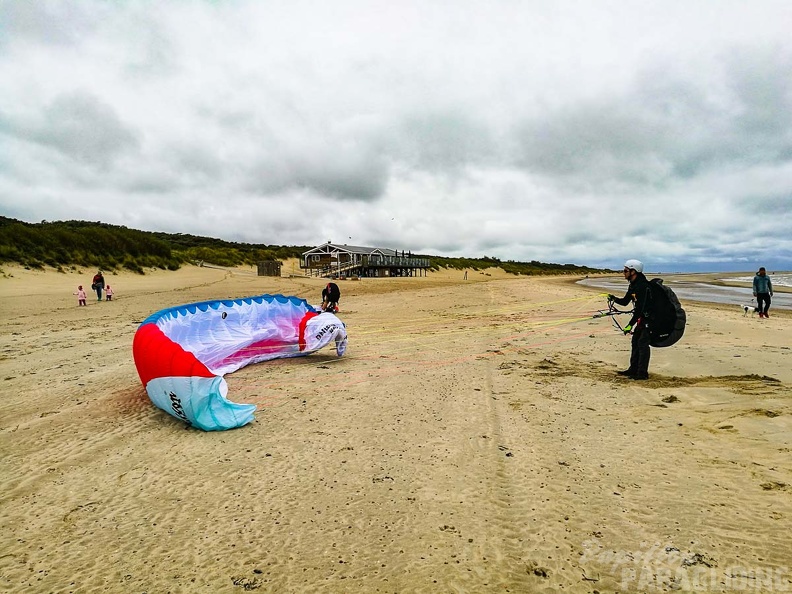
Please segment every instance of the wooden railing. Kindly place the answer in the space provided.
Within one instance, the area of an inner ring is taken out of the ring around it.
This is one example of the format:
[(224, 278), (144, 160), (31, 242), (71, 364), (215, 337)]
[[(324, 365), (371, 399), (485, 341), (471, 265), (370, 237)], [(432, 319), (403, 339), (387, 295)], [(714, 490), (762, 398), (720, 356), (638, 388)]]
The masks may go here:
[(402, 257), (396, 256), (377, 256), (379, 257), (368, 258), (364, 257), (363, 260), (368, 262), (360, 264), (366, 266), (395, 267), (412, 268), (426, 268), (430, 267), (430, 260), (427, 258)]
[(301, 262), (301, 268), (306, 268), (306, 274), (313, 275), (323, 276), (340, 273), (359, 267), (368, 268), (410, 268), (414, 269), (423, 268), (429, 268), (431, 263), (429, 258), (418, 258), (403, 256), (362, 256), (358, 262), (353, 261), (336, 263), (337, 262), (318, 264), (315, 266), (304, 266)]

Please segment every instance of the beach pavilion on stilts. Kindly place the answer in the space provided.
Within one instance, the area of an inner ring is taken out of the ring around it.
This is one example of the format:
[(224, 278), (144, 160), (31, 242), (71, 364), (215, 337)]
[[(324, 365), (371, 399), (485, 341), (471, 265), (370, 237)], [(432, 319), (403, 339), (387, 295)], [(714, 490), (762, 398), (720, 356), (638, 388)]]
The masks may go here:
[(413, 257), (410, 252), (401, 251), (385, 248), (354, 246), (329, 242), (302, 253), (300, 260), (300, 268), (305, 270), (306, 275), (330, 278), (425, 276), (431, 265), (429, 258)]

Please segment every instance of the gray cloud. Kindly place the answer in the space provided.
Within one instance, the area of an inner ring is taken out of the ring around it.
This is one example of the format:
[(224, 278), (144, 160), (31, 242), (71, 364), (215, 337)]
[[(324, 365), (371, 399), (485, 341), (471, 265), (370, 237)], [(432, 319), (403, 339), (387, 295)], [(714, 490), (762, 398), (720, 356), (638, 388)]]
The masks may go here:
[(790, 228), (792, 228), (792, 188), (787, 193), (779, 195), (759, 196), (754, 195), (741, 197), (737, 202), (737, 206), (745, 216), (757, 215), (783, 219), (790, 222)]
[(453, 112), (449, 111), (429, 111), (407, 114), (399, 121), (397, 130), (392, 142), (393, 156), (416, 168), (435, 172), (458, 171), (469, 165), (481, 165), (498, 163), (495, 159), (500, 151), (483, 122), (477, 122), (466, 114)]
[(0, 3), (0, 23), (4, 23), (4, 35), (0, 37), (0, 45), (11, 38), (22, 39), (30, 42), (64, 46), (79, 42), (80, 38), (90, 34), (94, 29), (94, 25), (104, 12), (101, 5), (86, 6), (80, 3), (66, 2), (34, 2), (8, 1)]
[(565, 184), (589, 184), (596, 187), (644, 191), (662, 187), (673, 180), (694, 178), (706, 170), (788, 162), (792, 153), (791, 125), (792, 101), (788, 72), (792, 71), (792, 54), (781, 55), (763, 52), (734, 56), (722, 65), (724, 70), (716, 88), (712, 88), (712, 74), (705, 80), (682, 80), (672, 71), (654, 69), (636, 75), (635, 86), (619, 97), (600, 97), (595, 101), (584, 102), (522, 123), (515, 134), (516, 164), (529, 171), (552, 177)]
[(14, 120), (8, 115), (4, 116), (5, 123), (4, 127), (8, 134), (19, 141), (34, 143), (60, 153), (63, 157), (101, 168), (106, 168), (125, 152), (137, 149), (138, 142), (134, 134), (123, 124), (113, 108), (87, 93), (72, 93), (57, 97), (33, 117)]

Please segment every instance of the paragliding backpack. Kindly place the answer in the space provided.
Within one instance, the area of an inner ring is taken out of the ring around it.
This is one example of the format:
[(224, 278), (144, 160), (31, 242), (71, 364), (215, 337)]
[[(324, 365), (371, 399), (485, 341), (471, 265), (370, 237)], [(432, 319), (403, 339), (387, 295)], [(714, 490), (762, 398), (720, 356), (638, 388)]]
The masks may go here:
[(663, 284), (663, 280), (659, 278), (654, 278), (649, 283), (652, 304), (647, 326), (649, 333), (651, 346), (658, 347), (666, 347), (675, 344), (683, 335), (686, 323), (686, 314), (673, 290)]

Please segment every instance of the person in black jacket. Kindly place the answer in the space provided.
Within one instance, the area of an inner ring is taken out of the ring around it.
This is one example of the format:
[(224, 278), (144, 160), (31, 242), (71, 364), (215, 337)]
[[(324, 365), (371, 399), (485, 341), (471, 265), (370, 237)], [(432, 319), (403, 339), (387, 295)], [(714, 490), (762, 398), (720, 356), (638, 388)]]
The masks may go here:
[(335, 313), (338, 311), (338, 303), (340, 299), (340, 290), (335, 283), (329, 282), (322, 291), (322, 298), (321, 311)]
[(618, 298), (613, 295), (608, 295), (608, 299), (624, 307), (633, 301), (634, 307), (633, 315), (629, 322), (624, 328), (625, 335), (632, 333), (630, 365), (628, 369), (618, 372), (618, 374), (637, 380), (648, 380), (648, 370), (651, 353), (650, 348), (650, 336), (646, 325), (646, 321), (651, 305), (651, 295), (649, 283), (643, 273), (643, 263), (637, 260), (632, 259), (625, 262), (623, 273), (625, 277), (630, 283), (624, 298)]

